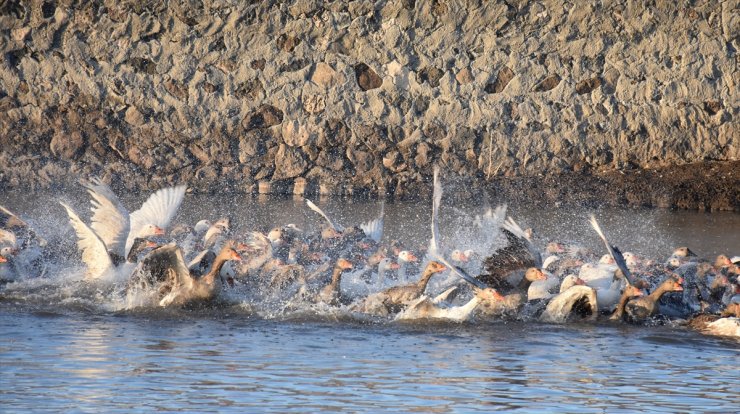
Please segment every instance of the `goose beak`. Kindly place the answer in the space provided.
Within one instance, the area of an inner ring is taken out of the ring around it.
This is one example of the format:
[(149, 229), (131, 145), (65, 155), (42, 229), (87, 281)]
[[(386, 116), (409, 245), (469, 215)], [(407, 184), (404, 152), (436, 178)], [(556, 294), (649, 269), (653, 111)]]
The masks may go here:
[(413, 253), (409, 253), (408, 256), (410, 262), (418, 262), (419, 259)]
[(580, 278), (576, 278), (575, 283), (577, 285), (585, 285), (585, 281), (584, 280)]
[(5, 257), (1, 256), (0, 257), (0, 263), (4, 263), (8, 261), (7, 260)]
[(400, 269), (400, 265), (399, 264), (394, 262), (395, 263), (391, 263), (389, 266), (390, 269), (396, 270)]
[(158, 226), (154, 226), (154, 235), (165, 235), (165, 230)]

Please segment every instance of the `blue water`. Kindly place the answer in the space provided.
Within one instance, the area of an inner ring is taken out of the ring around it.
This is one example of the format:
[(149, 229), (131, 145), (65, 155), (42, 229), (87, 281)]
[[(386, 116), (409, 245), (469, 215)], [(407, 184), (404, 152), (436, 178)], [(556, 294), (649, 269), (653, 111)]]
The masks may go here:
[(185, 311), (101, 315), (84, 312), (18, 311), (5, 305), (0, 312), (0, 399), (4, 411), (34, 410), (100, 412), (143, 410), (188, 411), (219, 411), (227, 409), (244, 412), (390, 411), (461, 412), (504, 410), (567, 412), (702, 411), (737, 412), (737, 385), (740, 380), (740, 343), (734, 340), (702, 336), (682, 328), (593, 325), (552, 325), (509, 323), (466, 325), (365, 324), (315, 320), (292, 321), (260, 319), (238, 310), (189, 312)]

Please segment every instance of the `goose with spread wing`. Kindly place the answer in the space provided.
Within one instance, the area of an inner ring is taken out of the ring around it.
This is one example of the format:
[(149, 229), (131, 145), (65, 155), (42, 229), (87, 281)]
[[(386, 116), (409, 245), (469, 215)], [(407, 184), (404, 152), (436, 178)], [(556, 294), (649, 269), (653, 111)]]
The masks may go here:
[[(503, 294), (517, 290), (523, 293), (527, 291), (531, 283), (537, 280), (543, 280), (547, 278), (542, 269), (542, 257), (540, 252), (531, 240), (531, 235), (522, 229), (510, 216), (503, 226), (502, 230), (508, 241), (508, 245), (496, 251), (484, 260), (485, 273), (479, 276), (478, 279)], [(524, 276), (517, 282), (511, 277), (511, 273), (526, 270)]]
[(89, 281), (99, 281), (118, 282), (128, 277), (134, 269), (138, 254), (148, 248), (155, 247), (154, 243), (144, 238), (136, 238), (125, 260), (122, 255), (122, 244), (117, 243), (120, 239), (114, 231), (103, 232), (99, 233), (94, 230), (94, 225), (99, 228), (103, 223), (94, 221), (92, 226), (86, 225), (71, 207), (65, 203), (61, 203), (69, 216), (70, 222), (78, 237), (78, 247), (82, 254), (82, 260), (86, 266), (85, 279)]
[(152, 236), (165, 234), (163, 229), (169, 225), (184, 197), (185, 186), (161, 189), (150, 196), (140, 209), (130, 214), (107, 184), (96, 178), (84, 184), (92, 198), (92, 216), (90, 225), (85, 224), (73, 209), (65, 203), (61, 203), (67, 213), (78, 238), (78, 246), (82, 254), (82, 260), (87, 265), (86, 280), (109, 279), (115, 280), (122, 276), (129, 277), (124, 271), (131, 271), (130, 266), (121, 266), (125, 264), (135, 263), (138, 253), (147, 247), (146, 239)]

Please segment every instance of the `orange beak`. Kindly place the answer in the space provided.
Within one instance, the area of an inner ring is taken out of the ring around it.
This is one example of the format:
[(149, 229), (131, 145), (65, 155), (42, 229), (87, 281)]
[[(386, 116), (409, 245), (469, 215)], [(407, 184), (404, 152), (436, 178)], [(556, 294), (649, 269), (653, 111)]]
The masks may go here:
[(390, 267), (390, 269), (396, 270), (400, 268), (400, 265), (399, 264), (394, 262), (395, 263), (391, 263), (389, 267)]
[(584, 281), (580, 278), (576, 278), (575, 284), (578, 285), (585, 285), (585, 281)]
[(409, 252), (408, 257), (409, 261), (412, 262), (417, 262), (419, 260), (414, 254)]
[(161, 227), (155, 226), (154, 227), (154, 234), (157, 235), (165, 235), (165, 231)]
[(8, 262), (7, 261), (7, 259), (5, 257), (1, 256), (0, 257), (0, 263)]

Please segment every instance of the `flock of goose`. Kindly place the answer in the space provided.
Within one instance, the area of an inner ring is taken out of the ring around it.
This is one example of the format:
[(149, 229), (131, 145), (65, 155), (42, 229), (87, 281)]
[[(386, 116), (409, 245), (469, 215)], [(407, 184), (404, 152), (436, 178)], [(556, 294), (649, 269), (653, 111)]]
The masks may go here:
[[(191, 226), (172, 223), (185, 195), (185, 186), (160, 189), (149, 197), (138, 210), (129, 213), (108, 185), (97, 179), (83, 183), (90, 196), (92, 215), (87, 224), (69, 204), (59, 203), (68, 215), (85, 269), (83, 283), (111, 289), (122, 298), (126, 308), (191, 306), (236, 301), (287, 311), (340, 312), (361, 317), (401, 320), (430, 320), (465, 321), (495, 319), (535, 320), (550, 323), (605, 320), (617, 323), (652, 323), (671, 320), (709, 334), (740, 336), (740, 257), (719, 256), (713, 263), (699, 258), (687, 247), (678, 247), (664, 263), (647, 260), (611, 245), (593, 215), (589, 221), (604, 243), (607, 253), (599, 258), (586, 248), (551, 241), (542, 251), (534, 243), (531, 229), (523, 230), (506, 212), (505, 204), (475, 218), (479, 231), (505, 239), (505, 246), (463, 250), (442, 244), (437, 223), (443, 188), (435, 169), (430, 242), (424, 251), (415, 250), (398, 241), (383, 242), (383, 210), (376, 219), (358, 226), (344, 227), (307, 199), (306, 206), (324, 218), (327, 224), (319, 234), (308, 234), (292, 223), (265, 232), (232, 232), (230, 219), (202, 220)], [(0, 287), (31, 277), (44, 277), (45, 264), (54, 248), (16, 215), (0, 206)]]

